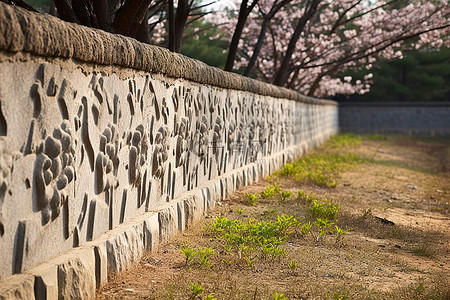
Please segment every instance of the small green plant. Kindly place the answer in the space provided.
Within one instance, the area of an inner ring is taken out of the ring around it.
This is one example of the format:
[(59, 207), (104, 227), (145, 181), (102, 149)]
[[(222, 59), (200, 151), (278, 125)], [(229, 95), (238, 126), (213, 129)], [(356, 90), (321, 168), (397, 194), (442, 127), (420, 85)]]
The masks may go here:
[(352, 230), (353, 229), (349, 229), (343, 230), (337, 226), (335, 226), (336, 232), (336, 242), (337, 242), (341, 239), (342, 239), (344, 235), (348, 232)]
[(277, 221), (266, 221), (249, 220), (245, 222), (240, 220), (232, 220), (217, 216), (215, 221), (209, 225), (209, 231), (217, 237), (219, 237), (225, 241), (227, 252), (231, 252), (231, 249), (235, 249), (241, 258), (245, 260), (250, 267), (255, 257), (260, 253), (264, 256), (269, 256), (273, 258), (282, 255), (284, 252), (281, 246), (285, 244), (291, 234), (300, 223), (292, 216), (283, 215), (277, 217)]
[(356, 134), (348, 133), (344, 134), (330, 137), (330, 139), (325, 145), (326, 148), (335, 148), (352, 147), (359, 146), (361, 142), (361, 136)]
[(194, 299), (200, 295), (204, 292), (204, 290), (199, 283), (195, 283), (195, 284), (189, 281), (188, 283), (189, 283), (191, 290), (191, 294), (189, 298), (190, 299)]
[(363, 211), (363, 217), (368, 217), (366, 216), (372, 215), (372, 209), (370, 208)]
[(364, 161), (356, 153), (348, 153), (343, 155), (326, 153), (319, 154), (308, 155), (292, 163), (285, 164), (277, 174), (290, 177), (295, 180), (314, 184), (318, 186), (333, 188), (337, 185), (335, 178), (339, 173), (352, 167)]
[(288, 265), (289, 269), (293, 272), (295, 271), (298, 266), (298, 262), (294, 261), (290, 261)]
[(245, 195), (247, 199), (248, 203), (250, 206), (254, 206), (256, 203), (257, 198), (258, 200), (258, 195), (249, 193), (246, 193)]
[(187, 247), (185, 248), (181, 248), (180, 251), (184, 254), (186, 259), (185, 262), (186, 267), (188, 263), (197, 255), (197, 251), (191, 247)]
[(316, 195), (317, 194), (306, 194), (304, 190), (299, 190), (298, 192), (297, 199), (301, 201), (306, 203), (311, 204), (314, 199)]
[(334, 223), (324, 218), (316, 218), (315, 222), (314, 223), (316, 226), (318, 230), (316, 237), (317, 238), (315, 238), (317, 242), (326, 234), (332, 234), (333, 232), (331, 228), (330, 227), (335, 224)]
[(206, 267), (210, 267), (211, 265), (209, 260), (212, 255), (214, 252), (213, 248), (209, 247), (205, 247), (197, 251), (200, 258), (200, 264), (206, 266)]
[(273, 300), (288, 300), (288, 298), (287, 297), (280, 293), (280, 294), (276, 292), (273, 292), (272, 297), (273, 295)]
[(272, 215), (276, 213), (278, 211), (274, 209), (272, 209), (264, 211), (264, 214), (268, 215)]
[(277, 184), (273, 184), (268, 186), (260, 193), (261, 197), (267, 199), (275, 196), (281, 193), (281, 189)]
[(205, 300), (217, 300), (217, 298), (215, 298), (212, 294), (208, 294), (205, 298)]
[(432, 257), (433, 256), (429, 249), (429, 248), (428, 244), (422, 242), (412, 249), (412, 252), (417, 255), (420, 256), (428, 257)]
[(240, 216), (241, 215), (245, 212), (245, 209), (239, 208), (238, 207), (237, 212)]
[(288, 199), (292, 197), (293, 193), (288, 191), (281, 191), (281, 197), (283, 201)]
[(311, 222), (309, 222), (304, 224), (303, 224), (301, 228), (301, 233), (303, 236), (307, 235), (310, 231), (312, 227), (313, 223), (312, 225)]
[(330, 220), (335, 218), (337, 214), (340, 209), (340, 206), (329, 202), (325, 199), (323, 203), (316, 200), (313, 200), (311, 206), (310, 211), (312, 215), (313, 216), (317, 218), (325, 218)]

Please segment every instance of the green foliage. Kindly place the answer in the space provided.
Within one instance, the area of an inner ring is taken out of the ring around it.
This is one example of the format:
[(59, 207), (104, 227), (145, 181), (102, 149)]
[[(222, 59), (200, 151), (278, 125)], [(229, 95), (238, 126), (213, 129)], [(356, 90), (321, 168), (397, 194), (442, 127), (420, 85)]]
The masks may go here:
[(200, 264), (207, 267), (210, 267), (211, 265), (209, 260), (211, 256), (212, 256), (214, 252), (213, 248), (207, 247), (205, 247), (198, 250), (198, 254), (200, 258)]
[(186, 259), (185, 263), (186, 265), (197, 255), (197, 251), (191, 247), (188, 247), (184, 248), (180, 248), (180, 251), (184, 254)]
[(245, 209), (239, 208), (238, 207), (237, 212), (240, 216), (241, 215), (245, 212)]
[(337, 242), (341, 239), (342, 239), (344, 235), (348, 232), (352, 230), (353, 229), (348, 229), (344, 230), (340, 228), (336, 225), (335, 227), (336, 231), (336, 242)]
[[(354, 95), (350, 97), (351, 100), (360, 101), (401, 101), (446, 101), (450, 100), (450, 48), (446, 47), (441, 47), (440, 51), (421, 51), (413, 52), (401, 59), (375, 64), (372, 70), (373, 76), (373, 84), (369, 93), (362, 95)], [(357, 72), (347, 72), (341, 76), (351, 75), (355, 80), (360, 79), (368, 72), (364, 68)]]
[(285, 294), (278, 294), (277, 292), (273, 292), (272, 297), (273, 295), (273, 300), (287, 300), (289, 299), (285, 296), (283, 295)]
[(30, 5), (34, 8), (41, 12), (47, 13), (49, 11), (51, 0), (27, 0), (23, 1)]
[(223, 38), (224, 34), (218, 26), (214, 26), (211, 23), (204, 20), (199, 20), (185, 28), (184, 37), (185, 35), (181, 48), (181, 53), (185, 55), (202, 61), (211, 66), (214, 66), (223, 69), (226, 58), (228, 48), (228, 44), (227, 40)]
[(361, 136), (356, 134), (348, 133), (344, 134), (343, 134), (335, 136), (331, 136), (329, 140), (325, 145), (324, 147), (329, 148), (335, 148), (354, 147), (359, 146), (361, 143)]
[(205, 300), (217, 300), (217, 298), (215, 298), (212, 294), (208, 294), (205, 298)]
[(286, 200), (292, 197), (293, 193), (291, 192), (285, 191), (281, 191), (281, 196), (282, 200)]
[(314, 199), (316, 195), (317, 194), (306, 194), (304, 190), (299, 190), (298, 193), (297, 199), (305, 203), (311, 204)]
[(348, 153), (343, 155), (333, 154), (314, 154), (306, 156), (293, 163), (285, 164), (278, 173), (284, 176), (290, 177), (298, 181), (310, 183), (323, 187), (328, 187), (332, 188), (336, 187), (336, 182), (334, 178), (336, 176), (341, 172), (358, 164), (364, 161), (356, 154), (352, 153)]
[(311, 204), (310, 211), (312, 215), (313, 216), (317, 218), (322, 218), (326, 219), (331, 220), (335, 218), (340, 209), (339, 205), (328, 202), (325, 198), (325, 202), (320, 202), (316, 200), (313, 200)]
[(312, 226), (311, 222), (310, 222), (303, 224), (301, 228), (301, 234), (303, 235), (307, 235), (310, 231), (312, 227)]
[(266, 187), (260, 194), (262, 198), (266, 198), (267, 199), (275, 196), (281, 193), (281, 189), (277, 184), (273, 184)]
[(298, 266), (299, 263), (295, 261), (290, 261), (288, 265), (288, 266), (291, 271), (295, 271)]
[(247, 199), (248, 203), (250, 206), (254, 206), (256, 203), (257, 198), (258, 200), (258, 195), (253, 194), (249, 193), (246, 193), (245, 196)]
[(272, 209), (264, 211), (264, 214), (271, 215), (275, 214), (277, 211), (278, 210)]
[(275, 257), (283, 254), (283, 250), (280, 248), (288, 239), (292, 229), (299, 226), (299, 222), (292, 216), (283, 215), (278, 217), (276, 222), (268, 221), (270, 222), (251, 220), (245, 222), (238, 220), (231, 220), (226, 218), (218, 217), (209, 227), (211, 233), (223, 239), (229, 249), (234, 248), (240, 253), (247, 262), (248, 266), (252, 264), (254, 258), (251, 253), (258, 251), (267, 256)]
[(194, 299), (204, 292), (204, 290), (199, 283), (195, 283), (195, 284), (189, 281), (188, 283), (189, 283), (191, 290), (191, 294), (189, 299)]
[(386, 139), (388, 138), (385, 135), (381, 134), (368, 134), (364, 135), (364, 138), (368, 140), (377, 141), (387, 140)]

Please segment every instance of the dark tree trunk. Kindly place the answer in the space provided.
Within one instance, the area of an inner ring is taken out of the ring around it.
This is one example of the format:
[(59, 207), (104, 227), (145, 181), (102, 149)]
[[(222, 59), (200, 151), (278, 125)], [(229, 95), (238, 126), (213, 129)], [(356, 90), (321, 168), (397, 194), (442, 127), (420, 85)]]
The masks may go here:
[(168, 48), (170, 51), (174, 51), (175, 47), (175, 21), (174, 4), (173, 0), (169, 0), (168, 3), (168, 23), (169, 33), (168, 40), (169, 38), (168, 44)]
[(268, 18), (264, 18), (258, 38), (257, 42), (255, 45), (253, 53), (251, 58), (245, 70), (244, 75), (244, 76), (248, 76), (248, 75), (255, 64), (258, 56), (262, 47), (265, 37), (266, 32), (268, 28), (269, 22), (270, 21)]
[(233, 69), (234, 63), (236, 56), (239, 42), (249, 14), (256, 4), (257, 4), (258, 0), (254, 0), (248, 8), (247, 6), (248, 0), (243, 0), (241, 3), (237, 24), (230, 44), (226, 62), (224, 70), (227, 71), (232, 71)]
[(52, 0), (50, 4), (49, 10), (49, 14), (53, 16), (56, 16), (56, 8), (54, 0)]
[(151, 4), (152, 0), (135, 0), (131, 1), (129, 0), (122, 6), (115, 19), (113, 25), (115, 32), (121, 34), (132, 37), (136, 37), (137, 32), (141, 23), (142, 23)]
[(149, 32), (149, 27), (148, 23), (149, 15), (147, 14), (142, 23), (141, 23), (137, 32), (136, 39), (141, 42), (149, 44), (151, 42)]
[(188, 17), (190, 13), (190, 5), (188, 0), (179, 0), (178, 3), (175, 19), (175, 39), (174, 52), (180, 52), (182, 40), (183, 38), (184, 28)]
[(69, 3), (69, 0), (54, 0), (55, 5), (59, 16), (62, 20), (74, 23), (80, 24), (80, 22), (74, 12), (72, 8), (71, 3)]
[(315, 13), (319, 4), (323, 0), (312, 0), (310, 7), (306, 9), (305, 14), (301, 17), (289, 42), (285, 55), (275, 76), (273, 82), (273, 84), (280, 86), (285, 84), (289, 78), (290, 72), (293, 71), (289, 67), (292, 56), (296, 48), (296, 44), (300, 37), (301, 33), (304, 29), (307, 23), (312, 17)]
[(293, 0), (284, 0), (272, 6), (272, 7), (269, 13), (265, 14), (263, 14), (263, 21), (257, 42), (255, 45), (253, 53), (244, 73), (244, 76), (248, 76), (248, 75), (255, 64), (258, 56), (261, 50), (269, 24), (270, 21), (281, 8), (285, 5), (292, 1)]

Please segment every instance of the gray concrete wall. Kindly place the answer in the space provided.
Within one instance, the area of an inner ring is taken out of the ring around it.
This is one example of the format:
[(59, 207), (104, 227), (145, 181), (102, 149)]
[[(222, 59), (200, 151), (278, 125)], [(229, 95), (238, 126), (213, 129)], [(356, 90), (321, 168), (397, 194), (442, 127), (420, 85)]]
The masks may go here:
[(345, 102), (340, 104), (339, 111), (339, 124), (342, 132), (366, 133), (394, 133), (428, 135), (450, 135), (450, 102)]
[(215, 201), (256, 180), (317, 145), (338, 131), (338, 113), (336, 102), (308, 98), (294, 92), (221, 71), (194, 60), (123, 37), (63, 22), (53, 17), (34, 13), (0, 3), (0, 278), (0, 296), (31, 298), (71, 298), (75, 295), (90, 299), (98, 286), (105, 281), (108, 273), (123, 270), (146, 249), (153, 250), (174, 232), (185, 228), (214, 206)]

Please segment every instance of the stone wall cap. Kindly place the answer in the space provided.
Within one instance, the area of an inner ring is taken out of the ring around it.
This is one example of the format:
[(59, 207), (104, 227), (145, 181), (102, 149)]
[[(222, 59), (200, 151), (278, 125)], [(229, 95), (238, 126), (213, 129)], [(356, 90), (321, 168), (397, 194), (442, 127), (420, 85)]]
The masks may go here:
[(43, 57), (72, 59), (82, 62), (103, 65), (110, 65), (134, 69), (152, 73), (157, 73), (176, 78), (182, 78), (195, 82), (230, 89), (241, 90), (278, 98), (284, 98), (307, 103), (323, 105), (337, 105), (335, 101), (318, 99), (306, 96), (292, 90), (272, 85), (233, 73), (224, 71), (183, 55), (171, 52), (165, 48), (141, 43), (131, 38), (63, 21), (51, 15), (32, 12), (25, 9), (0, 2), (0, 49), (13, 53), (24, 52)]

